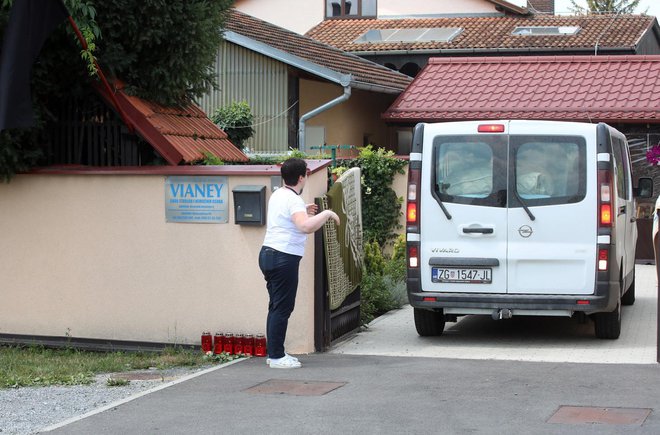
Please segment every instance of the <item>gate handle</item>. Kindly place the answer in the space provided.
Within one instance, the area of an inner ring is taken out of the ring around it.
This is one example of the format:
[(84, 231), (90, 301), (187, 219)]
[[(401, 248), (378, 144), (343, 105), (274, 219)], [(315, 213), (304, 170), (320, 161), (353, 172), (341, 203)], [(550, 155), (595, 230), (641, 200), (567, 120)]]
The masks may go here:
[(462, 231), (466, 234), (480, 233), (483, 234), (491, 234), (495, 231), (494, 230), (493, 228), (463, 228)]

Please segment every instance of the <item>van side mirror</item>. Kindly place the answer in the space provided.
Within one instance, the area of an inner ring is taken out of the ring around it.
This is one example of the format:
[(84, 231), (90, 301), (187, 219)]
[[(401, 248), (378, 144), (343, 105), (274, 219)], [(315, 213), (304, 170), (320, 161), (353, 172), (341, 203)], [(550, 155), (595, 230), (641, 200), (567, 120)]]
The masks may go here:
[(653, 194), (653, 179), (645, 177), (639, 179), (638, 183), (638, 187), (634, 189), (634, 196), (640, 198), (651, 198)]

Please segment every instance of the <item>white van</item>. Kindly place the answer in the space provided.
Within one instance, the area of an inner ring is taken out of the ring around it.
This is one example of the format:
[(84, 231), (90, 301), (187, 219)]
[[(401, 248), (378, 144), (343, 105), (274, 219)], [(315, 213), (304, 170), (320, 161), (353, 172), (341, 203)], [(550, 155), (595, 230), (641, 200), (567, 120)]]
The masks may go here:
[(640, 179), (638, 189), (633, 188), (629, 152), (625, 135), (605, 124), (518, 120), (418, 124), (415, 129), (410, 157), (407, 211), (407, 287), (410, 304), (414, 307), (416, 331), (422, 336), (441, 335), (446, 321), (456, 321), (458, 315), (487, 314), (496, 319), (507, 319), (515, 315), (538, 316), (559, 316), (588, 315), (594, 320), (596, 337), (614, 339), (619, 337), (621, 325), (621, 305), (631, 305), (635, 298), (635, 250), (637, 237), (634, 196), (650, 197), (653, 189), (652, 179)]

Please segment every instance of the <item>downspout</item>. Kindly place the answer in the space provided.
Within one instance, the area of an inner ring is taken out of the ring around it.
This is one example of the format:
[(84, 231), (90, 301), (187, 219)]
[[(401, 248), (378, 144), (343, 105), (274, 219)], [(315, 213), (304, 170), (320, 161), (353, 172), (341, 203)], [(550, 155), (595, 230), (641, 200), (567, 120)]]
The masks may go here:
[(349, 99), (351, 95), (351, 88), (349, 84), (342, 81), (341, 85), (344, 86), (344, 91), (342, 95), (320, 106), (313, 110), (302, 115), (299, 121), (299, 149), (302, 151), (306, 151), (305, 144), (305, 122), (309, 119)]

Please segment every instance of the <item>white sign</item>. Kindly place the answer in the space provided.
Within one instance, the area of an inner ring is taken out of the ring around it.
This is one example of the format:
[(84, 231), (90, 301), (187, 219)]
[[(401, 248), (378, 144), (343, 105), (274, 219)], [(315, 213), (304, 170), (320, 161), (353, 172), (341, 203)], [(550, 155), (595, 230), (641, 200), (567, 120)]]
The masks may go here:
[(171, 176), (166, 178), (165, 187), (165, 208), (166, 222), (189, 223), (228, 223), (228, 185), (226, 176)]

